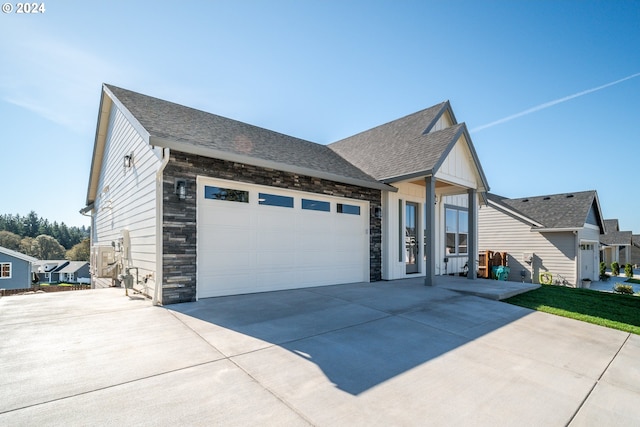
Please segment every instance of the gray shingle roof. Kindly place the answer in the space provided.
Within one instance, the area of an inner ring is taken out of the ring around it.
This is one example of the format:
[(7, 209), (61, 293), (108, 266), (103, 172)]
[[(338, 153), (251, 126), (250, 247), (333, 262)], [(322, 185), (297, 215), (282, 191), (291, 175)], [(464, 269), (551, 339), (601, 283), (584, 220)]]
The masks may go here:
[(631, 245), (632, 241), (632, 231), (612, 231), (600, 235), (600, 242), (606, 245), (612, 246), (613, 245), (619, 246), (624, 245)]
[(618, 246), (625, 245), (631, 245), (632, 241), (632, 231), (619, 231), (619, 219), (604, 219), (606, 233), (600, 235), (600, 243), (607, 245), (614, 245)]
[(618, 219), (605, 219), (604, 221), (607, 232), (618, 231), (619, 231), (619, 223)]
[(445, 129), (431, 133), (426, 133), (449, 106), (447, 101), (434, 106), (330, 144), (330, 148), (370, 175), (379, 180), (383, 180), (408, 175), (419, 172), (432, 171), (461, 133), (464, 125), (458, 124)]
[(105, 88), (114, 95), (117, 99), (155, 140), (156, 145), (169, 146), (173, 149), (196, 154), (209, 153), (221, 153), (230, 155), (247, 163), (262, 166), (282, 166), (281, 169), (303, 173), (313, 176), (351, 183), (355, 181), (359, 184), (376, 188), (383, 187), (375, 179), (344, 159), (326, 146), (286, 135), (231, 119), (105, 84)]
[(544, 228), (555, 229), (578, 229), (583, 227), (586, 221), (590, 210), (596, 200), (596, 190), (568, 193), (511, 199), (506, 198), (493, 194), (488, 194), (488, 199), (538, 223), (542, 224)]

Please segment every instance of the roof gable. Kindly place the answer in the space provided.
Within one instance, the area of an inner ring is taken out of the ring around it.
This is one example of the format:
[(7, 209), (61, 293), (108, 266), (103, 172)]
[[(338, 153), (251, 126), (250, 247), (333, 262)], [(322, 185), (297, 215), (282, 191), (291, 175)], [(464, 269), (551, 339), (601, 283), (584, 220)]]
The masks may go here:
[(35, 258), (19, 252), (3, 247), (0, 246), (0, 253), (2, 253), (8, 256), (15, 258), (32, 263), (38, 262), (36, 258)]
[[(330, 148), (368, 174), (381, 181), (389, 183), (423, 175), (434, 175), (456, 144), (463, 138), (469, 149), (483, 191), (488, 190), (488, 185), (465, 124), (457, 124), (450, 105), (447, 101), (336, 142), (329, 145)], [(442, 124), (452, 122), (451, 126), (441, 129)], [(448, 121), (440, 121), (445, 115)]]
[[(95, 150), (100, 144), (100, 136), (104, 134), (103, 123), (108, 117), (104, 110), (111, 107), (105, 98), (114, 103), (126, 116), (149, 144), (198, 155), (277, 169), (377, 189), (394, 190), (390, 187), (382, 184), (331, 150), (327, 146), (293, 137), (238, 121), (159, 99), (110, 85), (104, 84), (94, 153), (91, 179), (98, 179), (94, 167), (99, 165), (100, 152)], [(93, 200), (90, 183), (87, 205)]]
[[(522, 218), (526, 218), (536, 228), (554, 230), (577, 230), (583, 228), (592, 209), (596, 216), (599, 229), (604, 230), (596, 190), (589, 191), (510, 199), (491, 194), (489, 198), (493, 203), (506, 208), (519, 214)], [(535, 222), (541, 225), (536, 227)]]

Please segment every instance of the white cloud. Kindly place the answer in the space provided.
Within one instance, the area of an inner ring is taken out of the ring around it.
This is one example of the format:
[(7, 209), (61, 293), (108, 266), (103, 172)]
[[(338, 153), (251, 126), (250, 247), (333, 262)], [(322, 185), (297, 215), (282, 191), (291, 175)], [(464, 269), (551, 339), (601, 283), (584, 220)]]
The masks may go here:
[(623, 82), (636, 77), (640, 76), (640, 73), (636, 73), (615, 81), (593, 88), (589, 89), (567, 96), (548, 102), (539, 105), (520, 112), (495, 121), (472, 129), (470, 132), (475, 132), (495, 126), (533, 113), (553, 106), (573, 99), (582, 96), (598, 91)]

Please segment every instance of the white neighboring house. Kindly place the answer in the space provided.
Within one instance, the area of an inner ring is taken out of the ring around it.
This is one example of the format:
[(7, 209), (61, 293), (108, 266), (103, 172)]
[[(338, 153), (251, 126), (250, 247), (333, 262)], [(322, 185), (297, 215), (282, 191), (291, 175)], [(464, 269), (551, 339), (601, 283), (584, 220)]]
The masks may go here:
[(606, 232), (600, 235), (600, 242), (601, 260), (605, 263), (607, 268), (611, 268), (612, 262), (617, 262), (621, 267), (621, 271), (624, 271), (624, 264), (631, 263), (632, 235), (632, 231), (620, 231), (618, 219), (608, 219), (604, 221)]
[[(109, 85), (103, 85), (85, 211), (92, 214), (92, 284), (97, 287), (123, 283), (153, 298), (155, 304), (168, 304), (215, 296), (419, 276), (431, 285), (437, 275), (461, 270), (477, 247), (477, 208), (489, 187), (464, 122), (458, 124), (448, 101), (329, 145), (318, 144)], [(475, 278), (475, 268), (471, 268), (470, 280)]]
[(39, 260), (33, 264), (34, 271), (38, 276), (41, 283), (90, 283), (90, 274), (89, 263), (85, 261), (53, 260)]
[(605, 229), (597, 191), (588, 191), (511, 199), (492, 194), (488, 195), (488, 205), (479, 209), (479, 250), (508, 252), (509, 280), (540, 283), (540, 273), (550, 272), (553, 281), (564, 278), (571, 286), (582, 286), (582, 279), (599, 280), (599, 247), (600, 235)]

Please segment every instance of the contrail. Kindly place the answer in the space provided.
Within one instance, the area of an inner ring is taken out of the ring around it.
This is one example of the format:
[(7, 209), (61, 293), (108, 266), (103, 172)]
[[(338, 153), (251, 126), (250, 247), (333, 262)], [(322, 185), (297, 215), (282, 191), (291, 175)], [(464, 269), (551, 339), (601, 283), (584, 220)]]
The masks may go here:
[(636, 73), (615, 81), (593, 88), (576, 93), (556, 100), (544, 103), (518, 113), (475, 128), (469, 132), (475, 132), (501, 124), (512, 120), (550, 107), (570, 100), (591, 93), (598, 91), (636, 77), (640, 76), (640, 73)]

